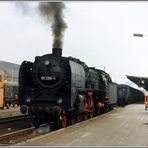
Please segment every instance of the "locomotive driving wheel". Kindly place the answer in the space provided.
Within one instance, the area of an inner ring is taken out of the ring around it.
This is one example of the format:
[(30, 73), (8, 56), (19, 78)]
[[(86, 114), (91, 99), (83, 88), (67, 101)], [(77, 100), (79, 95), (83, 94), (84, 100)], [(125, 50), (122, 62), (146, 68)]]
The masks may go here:
[(55, 127), (59, 129), (60, 128), (65, 128), (67, 125), (67, 120), (66, 113), (64, 108), (62, 108), (61, 111), (60, 115), (57, 115), (56, 118), (55, 123)]
[(88, 113), (88, 118), (92, 118), (94, 114), (94, 109), (92, 109), (92, 111)]
[(80, 114), (78, 114), (76, 118), (77, 118), (77, 121), (78, 123), (82, 121), (82, 115)]
[(62, 108), (61, 115), (61, 127), (64, 128), (67, 126), (67, 121), (66, 112), (64, 108)]

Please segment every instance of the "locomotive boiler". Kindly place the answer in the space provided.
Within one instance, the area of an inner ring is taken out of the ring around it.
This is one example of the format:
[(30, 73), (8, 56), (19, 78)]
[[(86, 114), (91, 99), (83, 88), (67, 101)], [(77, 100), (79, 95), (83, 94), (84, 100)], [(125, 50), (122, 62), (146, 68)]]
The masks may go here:
[(20, 67), (19, 76), (19, 101), (21, 107), (20, 109), (22, 113), (31, 115), (33, 124), (37, 126), (44, 123), (50, 124), (52, 122), (58, 127), (65, 127), (69, 123), (73, 124), (76, 122), (80, 122), (81, 120), (90, 118), (95, 115), (105, 112), (107, 109), (108, 103), (108, 99), (106, 96), (106, 88), (111, 81), (110, 75), (105, 72), (101, 70), (96, 69), (92, 67), (89, 67), (83, 62), (78, 59), (71, 57), (62, 57), (62, 48), (52, 48), (52, 54), (48, 54), (41, 56), (35, 56), (35, 62), (23, 61)]

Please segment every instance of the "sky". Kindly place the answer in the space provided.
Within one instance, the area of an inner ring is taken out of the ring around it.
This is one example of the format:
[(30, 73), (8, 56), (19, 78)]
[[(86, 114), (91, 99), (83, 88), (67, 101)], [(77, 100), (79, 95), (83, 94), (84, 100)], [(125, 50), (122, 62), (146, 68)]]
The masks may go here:
[[(144, 1), (143, 2), (137, 1), (133, 2), (127, 1), (92, 1), (94, 2), (86, 1), (65, 1), (66, 8), (64, 10), (64, 19), (67, 25), (64, 35), (63, 46), (63, 56), (71, 56), (78, 58), (89, 66), (104, 70), (109, 73), (113, 81), (118, 83), (134, 85), (126, 78), (126, 75), (141, 76), (148, 77), (148, 70), (147, 66), (148, 60), (148, 36), (139, 37), (134, 37), (132, 33), (141, 33), (145, 35), (148, 35), (148, 2)], [(33, 62), (35, 57), (51, 53), (52, 51), (52, 39), (53, 41), (50, 25), (42, 19), (38, 13), (33, 8), (37, 6), (39, 3), (34, 1), (30, 2), (25, 2), (32, 8), (29, 12), (18, 7), (15, 2), (7, 1), (8, 2), (0, 1), (0, 47), (1, 49), (0, 60), (21, 64), (25, 60)]]

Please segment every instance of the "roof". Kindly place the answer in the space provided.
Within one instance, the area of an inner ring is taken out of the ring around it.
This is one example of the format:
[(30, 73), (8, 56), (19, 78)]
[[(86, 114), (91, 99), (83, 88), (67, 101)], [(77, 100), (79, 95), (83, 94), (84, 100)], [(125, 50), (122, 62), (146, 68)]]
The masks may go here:
[(126, 77), (134, 83), (140, 87), (142, 87), (148, 91), (148, 77), (135, 76), (131, 76), (127, 75)]

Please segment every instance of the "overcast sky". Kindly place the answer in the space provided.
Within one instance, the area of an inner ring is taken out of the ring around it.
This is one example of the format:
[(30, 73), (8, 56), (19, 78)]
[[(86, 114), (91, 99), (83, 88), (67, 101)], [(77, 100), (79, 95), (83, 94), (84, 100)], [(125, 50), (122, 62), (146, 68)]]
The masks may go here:
[[(113, 81), (119, 83), (126, 83), (129, 81), (125, 75), (144, 76), (148, 76), (148, 69), (147, 65), (148, 61), (148, 36), (144, 36), (143, 38), (133, 37), (133, 33), (139, 33), (148, 34), (148, 2), (125, 2), (120, 1), (118, 2), (91, 2), (87, 1), (77, 2), (72, 2), (65, 2), (66, 8), (64, 11), (64, 19), (68, 27), (65, 31), (63, 49), (63, 56), (72, 56), (80, 59), (86, 63), (89, 66), (95, 67), (99, 69), (103, 69), (105, 65), (105, 71), (111, 75)], [(44, 22), (40, 17), (36, 11), (26, 12), (28, 11), (23, 11), (12, 2), (0, 2), (0, 47), (1, 49), (0, 60), (21, 64), (23, 60), (34, 61), (34, 57), (46, 54), (51, 53), (52, 49), (52, 37), (50, 25)], [(32, 8), (36, 6), (38, 2), (28, 2)]]

